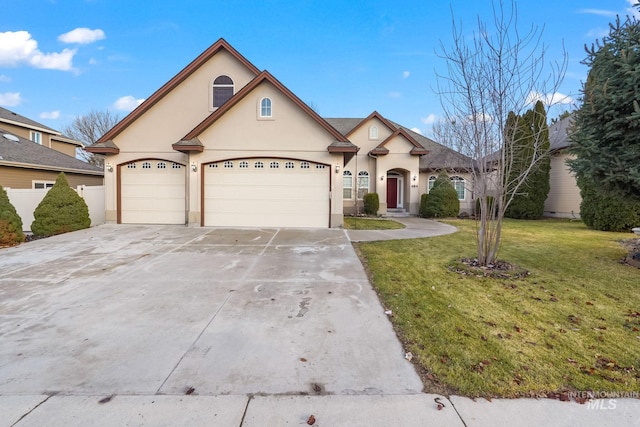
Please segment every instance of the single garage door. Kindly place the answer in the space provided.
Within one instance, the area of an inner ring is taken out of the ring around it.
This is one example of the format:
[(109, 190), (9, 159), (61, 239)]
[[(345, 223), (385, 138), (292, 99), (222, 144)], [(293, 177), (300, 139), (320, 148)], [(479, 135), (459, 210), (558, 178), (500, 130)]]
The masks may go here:
[(329, 205), (330, 167), (307, 161), (266, 158), (254, 158), (214, 163), (205, 166), (204, 177), (204, 226), (260, 227), (316, 227), (327, 228), (329, 224)]
[(145, 160), (126, 164), (120, 167), (120, 179), (121, 191), (120, 195), (121, 211), (121, 223), (138, 224), (185, 224), (185, 176), (186, 166), (179, 164), (161, 160)]

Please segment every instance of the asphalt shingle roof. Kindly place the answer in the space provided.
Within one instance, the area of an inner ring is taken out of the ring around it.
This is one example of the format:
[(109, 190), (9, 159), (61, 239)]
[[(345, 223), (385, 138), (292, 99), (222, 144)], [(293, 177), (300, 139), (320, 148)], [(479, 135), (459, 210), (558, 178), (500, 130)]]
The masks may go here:
[(59, 134), (60, 132), (45, 125), (37, 122), (7, 109), (0, 107), (0, 122), (6, 120), (21, 123), (30, 127), (35, 127), (48, 130), (53, 134)]
[[(96, 174), (102, 174), (102, 169), (73, 157), (44, 146), (38, 144), (27, 139), (17, 136), (10, 132), (0, 127), (0, 164), (8, 162), (41, 166), (45, 166), (53, 170), (70, 169)], [(4, 135), (12, 135), (9, 137)]]

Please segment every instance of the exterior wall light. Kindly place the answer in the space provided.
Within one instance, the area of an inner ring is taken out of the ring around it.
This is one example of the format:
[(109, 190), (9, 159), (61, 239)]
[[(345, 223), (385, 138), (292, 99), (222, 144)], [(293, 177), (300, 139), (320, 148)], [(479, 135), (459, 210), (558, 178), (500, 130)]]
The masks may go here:
[(109, 172), (113, 172), (113, 168), (111, 164), (107, 163), (106, 166), (106, 170)]
[(335, 166), (335, 173), (339, 173), (340, 169), (340, 165), (337, 163)]
[(413, 175), (412, 180), (415, 181), (417, 180), (417, 175)]
[(381, 175), (380, 178), (381, 181), (385, 180), (384, 179), (384, 175)]
[(194, 161), (193, 163), (192, 161), (191, 165), (191, 169), (193, 172), (197, 172), (197, 166)]

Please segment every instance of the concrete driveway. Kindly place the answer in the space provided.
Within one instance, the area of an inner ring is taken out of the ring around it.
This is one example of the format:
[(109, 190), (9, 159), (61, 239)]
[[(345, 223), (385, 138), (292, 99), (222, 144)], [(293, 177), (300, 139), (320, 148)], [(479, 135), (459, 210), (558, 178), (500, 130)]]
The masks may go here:
[(0, 250), (0, 395), (152, 395), (161, 394), (226, 395), (269, 394), (300, 395), (363, 395), (420, 393), (422, 385), (411, 364), (404, 359), (403, 350), (343, 230), (254, 229), (250, 230), (147, 226), (105, 225)]

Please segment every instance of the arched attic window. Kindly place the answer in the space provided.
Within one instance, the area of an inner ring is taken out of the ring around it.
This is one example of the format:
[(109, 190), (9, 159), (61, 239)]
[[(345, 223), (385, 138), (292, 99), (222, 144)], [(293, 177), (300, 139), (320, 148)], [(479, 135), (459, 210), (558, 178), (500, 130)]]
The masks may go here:
[(369, 129), (369, 139), (372, 140), (377, 140), (378, 138), (378, 128), (375, 126), (371, 126)]
[(221, 106), (234, 95), (234, 84), (233, 80), (229, 77), (225, 75), (221, 75), (216, 78), (213, 83), (213, 107), (216, 108)]
[(272, 117), (272, 102), (270, 98), (266, 97), (261, 99), (260, 106), (260, 117), (264, 118), (268, 118)]

